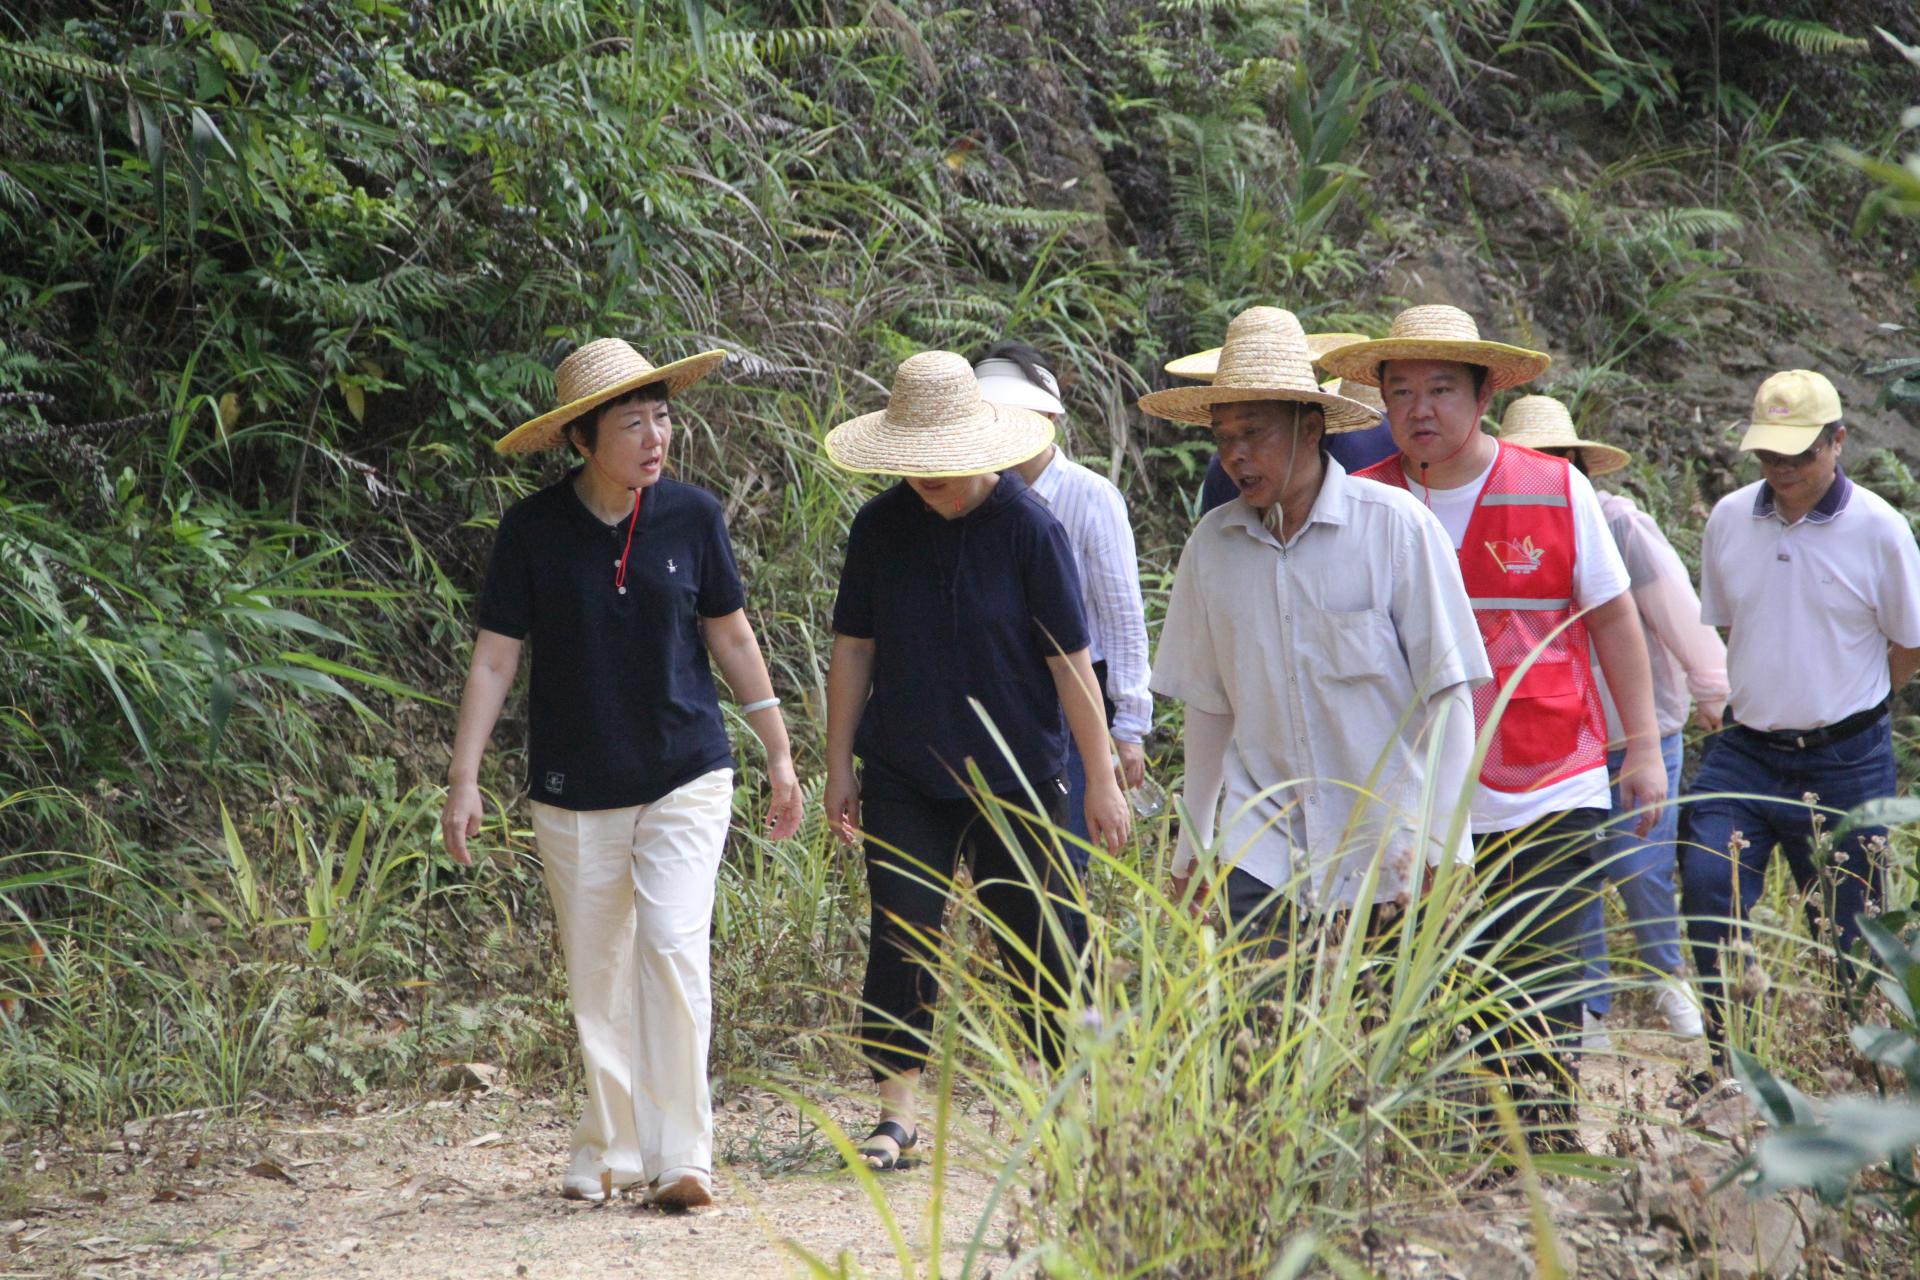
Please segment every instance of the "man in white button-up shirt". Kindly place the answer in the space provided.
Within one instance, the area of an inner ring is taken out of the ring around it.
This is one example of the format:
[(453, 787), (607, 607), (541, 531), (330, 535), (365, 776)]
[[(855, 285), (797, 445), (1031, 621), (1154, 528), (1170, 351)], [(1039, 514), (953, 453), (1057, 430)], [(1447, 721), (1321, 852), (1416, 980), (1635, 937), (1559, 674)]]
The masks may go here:
[(1856, 917), (1882, 889), (1867, 848), (1883, 829), (1857, 826), (1838, 845), (1823, 885), (1812, 855), (1812, 816), (1823, 811), (1830, 831), (1842, 813), (1868, 800), (1894, 795), (1896, 780), (1888, 714), (1890, 697), (1920, 666), (1920, 551), (1905, 517), (1876, 495), (1851, 483), (1838, 464), (1846, 436), (1838, 393), (1819, 372), (1794, 370), (1774, 374), (1761, 386), (1741, 448), (1756, 455), (1764, 478), (1720, 499), (1710, 517), (1702, 547), (1701, 594), (1703, 621), (1727, 628), (1731, 695), (1724, 728), (1713, 740), (1682, 812), (1683, 910), (1707, 1000), (1709, 1031), (1718, 1062), (1725, 1013), (1719, 977), (1729, 919), (1743, 919), (1756, 902), (1776, 843), (1807, 900), (1810, 919), (1830, 913), (1835, 943), (1844, 950), (1857, 935)]
[[(1215, 850), (1214, 888), (1232, 919), (1280, 938), (1292, 912), (1368, 906), (1405, 897), (1422, 872), (1447, 857), (1472, 863), (1464, 813), (1473, 743), (1472, 688), (1491, 674), (1446, 532), (1410, 495), (1354, 480), (1319, 447), (1323, 433), (1373, 424), (1375, 412), (1316, 387), (1298, 321), (1288, 312), (1257, 306), (1234, 318), (1213, 385), (1153, 393), (1140, 402), (1147, 413), (1210, 426), (1240, 497), (1204, 517), (1183, 550), (1153, 671), (1152, 688), (1186, 703), (1186, 816), (1173, 873), (1183, 891), (1200, 849)], [(1226, 789), (1222, 838), (1214, 841), (1214, 817), (1223, 781)]]

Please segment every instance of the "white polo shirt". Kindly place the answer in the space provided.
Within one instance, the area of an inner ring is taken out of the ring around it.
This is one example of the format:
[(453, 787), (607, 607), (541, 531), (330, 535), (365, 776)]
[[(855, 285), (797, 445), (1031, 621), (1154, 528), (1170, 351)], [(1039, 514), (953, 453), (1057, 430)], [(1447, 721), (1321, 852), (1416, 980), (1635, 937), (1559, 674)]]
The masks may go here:
[(1701, 594), (1703, 622), (1729, 628), (1730, 713), (1744, 726), (1764, 730), (1819, 728), (1876, 705), (1890, 692), (1887, 643), (1920, 648), (1920, 549), (1905, 518), (1882, 498), (1850, 481), (1842, 471), (1820, 503), (1791, 526), (1779, 516), (1764, 480), (1722, 497), (1711, 514), (1702, 545)]
[[(1446, 534), (1415, 498), (1391, 487), (1352, 479), (1328, 457), (1326, 479), (1305, 524), (1285, 546), (1244, 500), (1236, 498), (1201, 519), (1179, 561), (1152, 674), (1152, 691), (1235, 721), (1226, 759), (1220, 858), (1271, 886), (1289, 886), (1296, 874), (1307, 873), (1309, 902), (1351, 904), (1377, 850), (1406, 850), (1410, 820), (1419, 813), (1427, 744), (1422, 740), (1427, 702), (1458, 688), (1468, 724), (1465, 691), (1492, 675)], [(1472, 851), (1464, 835), (1454, 857), (1470, 862)], [(1397, 890), (1383, 878), (1378, 890), (1384, 899)]]

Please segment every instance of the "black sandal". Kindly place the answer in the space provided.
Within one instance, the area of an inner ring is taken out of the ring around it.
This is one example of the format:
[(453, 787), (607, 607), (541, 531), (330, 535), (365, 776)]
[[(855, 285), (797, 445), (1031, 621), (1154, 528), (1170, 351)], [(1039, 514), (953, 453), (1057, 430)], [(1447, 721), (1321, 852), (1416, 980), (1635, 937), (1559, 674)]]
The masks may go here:
[[(882, 1119), (855, 1152), (868, 1162), (868, 1167), (878, 1173), (905, 1167), (907, 1153), (914, 1149), (918, 1141), (917, 1127), (910, 1133), (895, 1121)], [(874, 1138), (890, 1138), (897, 1150), (893, 1152), (871, 1144)]]

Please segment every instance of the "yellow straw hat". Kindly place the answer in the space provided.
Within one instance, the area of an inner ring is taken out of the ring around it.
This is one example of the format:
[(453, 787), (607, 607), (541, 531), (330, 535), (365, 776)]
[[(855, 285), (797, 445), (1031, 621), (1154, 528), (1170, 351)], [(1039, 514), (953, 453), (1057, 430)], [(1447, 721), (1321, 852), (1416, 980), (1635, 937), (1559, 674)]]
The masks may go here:
[(823, 444), (832, 462), (849, 471), (928, 478), (969, 476), (1002, 470), (1033, 457), (1054, 440), (1054, 424), (1041, 414), (1025, 409), (992, 404), (985, 400), (971, 365), (960, 354), (929, 350), (910, 357), (896, 369), (887, 408), (842, 422), (828, 433)]
[(1443, 304), (1409, 307), (1395, 316), (1386, 339), (1354, 343), (1329, 352), (1321, 362), (1329, 372), (1351, 382), (1379, 386), (1381, 363), (1390, 360), (1444, 360), (1482, 366), (1490, 371), (1492, 388), (1500, 390), (1523, 384), (1545, 371), (1551, 360), (1547, 354), (1481, 338), (1475, 320), (1463, 310)]
[[(1163, 367), (1165, 372), (1172, 376), (1198, 381), (1211, 382), (1215, 376), (1221, 349), (1217, 347), (1168, 361)], [(1327, 353), (1342, 346), (1368, 340), (1365, 334), (1340, 332), (1307, 333), (1306, 341), (1310, 359), (1318, 365)]]
[(1213, 381), (1208, 385), (1174, 388), (1143, 395), (1138, 404), (1147, 414), (1193, 425), (1209, 425), (1213, 405), (1276, 400), (1318, 405), (1325, 411), (1326, 432), (1341, 432), (1370, 428), (1378, 422), (1378, 411), (1335, 393), (1323, 390), (1315, 379), (1305, 333), (1291, 311), (1258, 305), (1242, 312), (1230, 322)]
[(604, 403), (653, 382), (666, 382), (669, 396), (676, 396), (727, 360), (728, 352), (713, 350), (655, 367), (622, 339), (606, 338), (589, 342), (569, 355), (554, 372), (558, 407), (519, 426), (494, 444), (499, 453), (536, 452), (561, 444), (568, 423)]
[(1631, 461), (1631, 454), (1624, 449), (1579, 437), (1569, 411), (1559, 400), (1544, 395), (1529, 395), (1518, 398), (1508, 406), (1501, 423), (1500, 440), (1534, 450), (1579, 449), (1589, 477), (1596, 477), (1624, 468)]

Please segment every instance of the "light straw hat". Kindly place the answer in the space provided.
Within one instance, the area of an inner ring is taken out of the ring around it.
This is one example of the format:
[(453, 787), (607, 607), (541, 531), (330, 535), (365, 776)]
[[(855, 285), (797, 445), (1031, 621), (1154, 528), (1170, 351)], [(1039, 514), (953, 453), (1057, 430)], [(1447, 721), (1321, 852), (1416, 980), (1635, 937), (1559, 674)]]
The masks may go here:
[(1323, 390), (1332, 393), (1337, 394), (1373, 409), (1377, 414), (1385, 415), (1386, 408), (1379, 389), (1375, 387), (1335, 378), (1321, 384)]
[(1777, 372), (1765, 380), (1756, 394), (1751, 421), (1739, 447), (1744, 451), (1761, 450), (1791, 455), (1806, 451), (1818, 439), (1820, 431), (1843, 416), (1841, 401), (1831, 381), (1816, 371), (1798, 369)]
[(1320, 387), (1315, 378), (1304, 331), (1291, 311), (1258, 305), (1241, 312), (1230, 323), (1212, 384), (1155, 391), (1140, 398), (1139, 407), (1151, 415), (1194, 425), (1209, 425), (1214, 405), (1275, 400), (1317, 405), (1324, 409), (1328, 433), (1365, 429), (1378, 424), (1378, 411)]
[(972, 368), (961, 355), (944, 351), (927, 351), (909, 357), (896, 369), (887, 408), (842, 422), (828, 433), (823, 444), (832, 462), (850, 471), (926, 478), (959, 477), (998, 471), (1032, 458), (1054, 440), (1052, 421), (1028, 409), (991, 404), (984, 399)]
[(1500, 438), (1503, 442), (1535, 450), (1579, 449), (1588, 476), (1596, 477), (1624, 468), (1631, 460), (1630, 452), (1614, 446), (1579, 438), (1569, 411), (1561, 401), (1541, 394), (1519, 397), (1508, 406), (1501, 423)]
[(536, 452), (561, 444), (568, 423), (608, 401), (654, 382), (666, 382), (669, 396), (676, 396), (727, 360), (728, 352), (713, 350), (655, 367), (622, 339), (606, 338), (589, 342), (569, 355), (554, 372), (558, 407), (519, 426), (494, 444), (498, 453)]
[(1442, 304), (1409, 307), (1395, 316), (1387, 338), (1346, 345), (1328, 353), (1321, 363), (1331, 373), (1351, 382), (1379, 386), (1381, 362), (1392, 360), (1441, 360), (1482, 366), (1489, 370), (1494, 391), (1521, 385), (1542, 373), (1550, 363), (1549, 355), (1504, 343), (1482, 340), (1473, 317), (1458, 308)]
[(1016, 360), (992, 357), (972, 367), (984, 398), (994, 404), (1051, 414), (1064, 414), (1065, 408), (1059, 397), (1058, 383), (1050, 371), (1041, 366), (1035, 370), (1044, 379), (1044, 385), (1036, 385)]
[[(1172, 376), (1198, 381), (1211, 382), (1215, 376), (1221, 348), (1217, 347), (1168, 361), (1163, 367), (1165, 372)], [(1318, 365), (1327, 353), (1342, 346), (1368, 340), (1365, 334), (1340, 332), (1307, 333), (1306, 341), (1310, 359)]]

